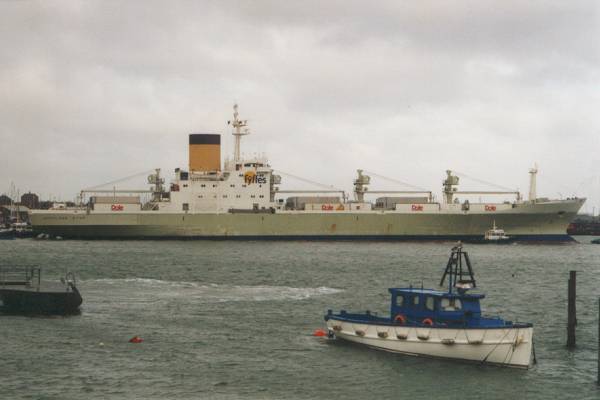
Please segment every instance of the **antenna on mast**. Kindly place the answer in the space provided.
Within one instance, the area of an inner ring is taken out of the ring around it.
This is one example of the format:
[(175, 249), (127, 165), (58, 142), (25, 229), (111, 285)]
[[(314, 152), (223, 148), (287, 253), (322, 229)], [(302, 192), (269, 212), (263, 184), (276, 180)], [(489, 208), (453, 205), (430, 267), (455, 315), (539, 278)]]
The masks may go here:
[[(240, 148), (241, 136), (250, 134), (249, 130), (245, 127), (247, 126), (247, 120), (241, 120), (237, 117), (239, 116), (238, 109), (238, 105), (235, 103), (233, 107), (234, 111), (233, 116), (233, 120), (228, 121), (228, 124), (231, 124), (236, 130), (232, 133), (235, 137), (234, 158), (234, 162), (237, 164), (240, 160)], [(242, 128), (245, 128), (243, 131), (242, 132)]]

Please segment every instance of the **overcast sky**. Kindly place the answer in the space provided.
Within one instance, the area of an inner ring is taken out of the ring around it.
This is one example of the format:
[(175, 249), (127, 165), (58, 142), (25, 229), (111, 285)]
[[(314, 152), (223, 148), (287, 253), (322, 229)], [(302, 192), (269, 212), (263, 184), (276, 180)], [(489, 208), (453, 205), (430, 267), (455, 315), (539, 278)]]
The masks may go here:
[[(539, 163), (538, 194), (550, 197), (589, 196), (588, 211), (600, 208), (600, 6), (598, 1), (386, 1), (234, 1), (83, 1), (0, 1), (0, 192), (7, 192), (12, 180), (21, 192), (30, 191), (69, 200), (81, 189), (161, 166), (169, 178), (174, 167), (187, 167), (187, 135), (192, 132), (214, 132), (223, 134), (223, 156), (232, 154), (233, 143), (227, 123), (235, 101), (239, 103), (241, 117), (249, 120), (251, 135), (242, 139), (243, 153), (266, 153), (274, 168), (350, 191), (358, 167), (440, 192), (446, 168), (527, 192), (529, 167)], [(390, 188), (389, 183), (373, 178), (371, 188)], [(283, 175), (286, 188), (304, 186)], [(485, 188), (465, 179), (464, 189)]]

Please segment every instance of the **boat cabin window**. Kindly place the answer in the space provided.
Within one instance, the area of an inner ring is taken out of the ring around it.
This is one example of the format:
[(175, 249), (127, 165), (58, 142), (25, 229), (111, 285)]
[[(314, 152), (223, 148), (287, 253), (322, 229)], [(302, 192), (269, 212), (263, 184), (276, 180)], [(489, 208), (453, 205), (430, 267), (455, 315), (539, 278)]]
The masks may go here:
[(404, 303), (404, 297), (400, 295), (399, 294), (396, 298), (396, 306), (398, 307), (402, 307)]
[(427, 296), (425, 300), (425, 308), (430, 311), (434, 311), (435, 301), (434, 297), (430, 296)]
[(417, 295), (416, 295), (412, 297), (412, 304), (413, 306), (417, 306), (419, 305), (420, 297)]
[(462, 304), (460, 299), (452, 298), (442, 298), (441, 303), (441, 307), (443, 311), (460, 311), (462, 308)]

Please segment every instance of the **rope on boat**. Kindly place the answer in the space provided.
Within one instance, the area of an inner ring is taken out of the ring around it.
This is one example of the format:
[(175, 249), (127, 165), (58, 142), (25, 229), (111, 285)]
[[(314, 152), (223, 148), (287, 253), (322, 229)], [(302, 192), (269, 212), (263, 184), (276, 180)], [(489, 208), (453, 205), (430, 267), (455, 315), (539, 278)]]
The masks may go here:
[[(354, 325), (354, 323), (351, 323), (352, 328), (355, 335), (358, 336), (366, 336), (367, 333), (369, 328), (369, 325), (367, 324), (364, 330), (356, 329)], [(360, 335), (356, 333), (360, 331), (361, 332), (363, 332), (363, 335)]]
[[(411, 327), (406, 327), (407, 331), (406, 336), (404, 339), (401, 340), (405, 340), (408, 339), (410, 332)], [(397, 339), (400, 339), (397, 330), (399, 328), (395, 327), (393, 328), (394, 332), (394, 333)]]
[(378, 330), (376, 325), (375, 329), (378, 337), (386, 340), (389, 335), (389, 327), (385, 328), (385, 329), (380, 331), (379, 328)]
[(115, 180), (111, 181), (91, 187), (82, 190), (91, 192), (95, 190), (99, 190), (101, 188), (109, 185), (113, 185), (117, 183), (120, 183), (139, 176), (145, 175), (149, 173), (156, 172), (153, 170), (149, 170), (138, 173), (125, 177)]
[[(517, 342), (519, 337), (519, 333), (520, 329), (518, 327), (517, 330), (515, 334), (514, 342), (512, 344), (508, 349), (507, 353), (504, 358), (503, 363), (503, 364), (510, 363), (512, 360), (513, 355), (514, 357), (515, 350), (518, 344)], [(509, 359), (508, 356), (510, 352), (510, 357)], [(508, 361), (507, 362), (507, 358), (508, 358)]]
[[(454, 338), (449, 338), (451, 337), (445, 338), (447, 337), (442, 338), (438, 329), (438, 337), (443, 344), (444, 339), (445, 340), (449, 340), (448, 339), (452, 341), (452, 345), (453, 344), (456, 342), (458, 335), (460, 331), (461, 330), (457, 329), (456, 328)], [(466, 329), (465, 331), (465, 337), (466, 335)], [(468, 342), (468, 337), (467, 340)]]
[(465, 328), (464, 330), (465, 332), (465, 336), (469, 344), (475, 344), (482, 343), (484, 342), (487, 331), (485, 329), (482, 336), (480, 340), (479, 341), (475, 340), (471, 341), (471, 340), (468, 336), (468, 329)]
[[(491, 351), (485, 356), (481, 362), (481, 364), (484, 364), (492, 353), (494, 352), (510, 332), (510, 329), (507, 330), (507, 331), (497, 344), (493, 347)], [(484, 335), (485, 337), (485, 333), (484, 331)], [(506, 360), (506, 355), (505, 358)]]

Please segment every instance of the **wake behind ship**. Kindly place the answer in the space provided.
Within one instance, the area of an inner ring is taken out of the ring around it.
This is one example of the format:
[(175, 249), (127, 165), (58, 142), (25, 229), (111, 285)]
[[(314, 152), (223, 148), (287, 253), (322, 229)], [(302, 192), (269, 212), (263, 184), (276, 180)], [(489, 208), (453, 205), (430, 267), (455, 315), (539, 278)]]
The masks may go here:
[[(458, 192), (459, 177), (449, 170), (443, 183), (443, 199), (438, 203), (430, 191), (423, 190), (401, 191), (369, 191), (370, 178), (360, 169), (354, 183), (354, 200), (348, 200), (345, 192), (330, 190), (306, 191), (280, 190), (281, 177), (275, 173), (264, 157), (242, 158), (240, 154), (241, 136), (248, 134), (247, 122), (239, 119), (236, 105), (231, 123), (234, 127), (235, 147), (233, 159), (227, 159), (221, 167), (221, 136), (217, 134), (189, 134), (189, 169), (175, 169), (175, 176), (167, 191), (159, 168), (147, 179), (152, 188), (146, 191), (124, 190), (83, 190), (80, 198), (88, 200), (77, 207), (65, 209), (33, 210), (30, 217), (34, 232), (77, 239), (154, 239), (177, 238), (218, 239), (284, 239), (455, 240), (479, 239), (495, 223), (517, 240), (536, 241), (571, 241), (565, 230), (584, 203), (585, 199), (554, 200), (536, 197), (536, 168), (530, 170), (529, 200), (523, 200), (519, 192)], [(456, 194), (510, 194), (516, 197), (513, 202), (487, 203), (459, 202)], [(375, 202), (364, 200), (367, 193), (395, 195), (377, 198)], [(146, 192), (152, 196), (149, 201), (143, 202), (138, 192)], [(282, 199), (287, 193), (296, 195)]]

